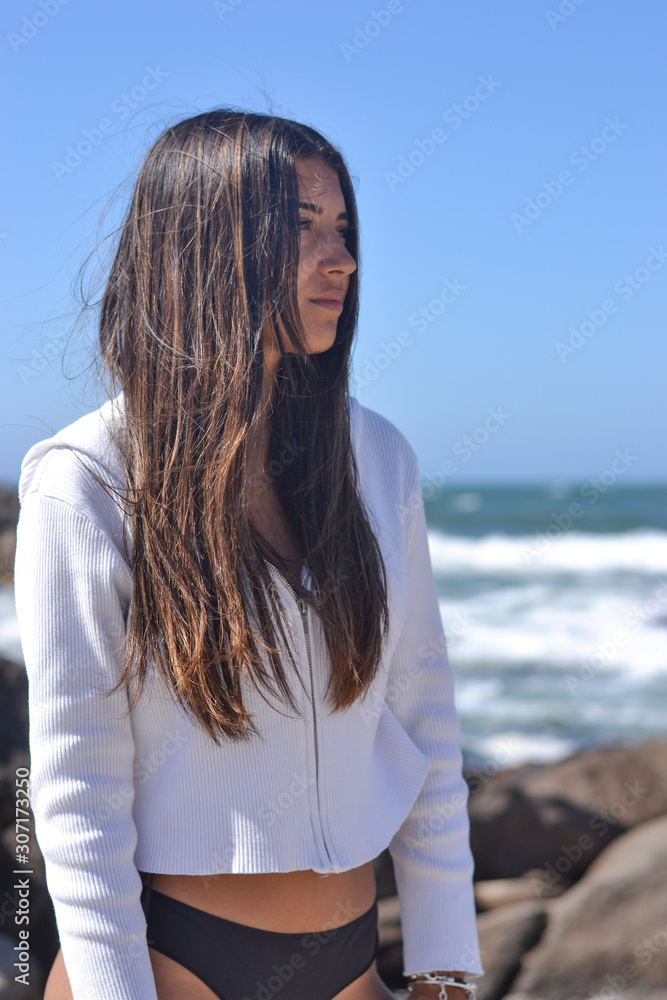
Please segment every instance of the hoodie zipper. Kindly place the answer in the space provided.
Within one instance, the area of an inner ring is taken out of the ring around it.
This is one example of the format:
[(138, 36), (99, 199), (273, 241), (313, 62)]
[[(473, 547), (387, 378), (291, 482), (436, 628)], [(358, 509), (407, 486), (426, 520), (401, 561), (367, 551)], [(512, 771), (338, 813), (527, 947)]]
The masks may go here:
[(319, 816), (319, 823), (320, 833), (328, 861), (333, 864), (323, 831), (320, 801), (319, 781), (317, 722), (316, 717), (314, 685), (309, 632), (307, 618), (307, 608), (303, 600), (275, 565), (267, 561), (268, 566), (285, 584), (294, 598), (299, 609), (304, 631), (309, 670), (312, 705), (312, 714), (315, 762), (316, 780), (316, 792)]

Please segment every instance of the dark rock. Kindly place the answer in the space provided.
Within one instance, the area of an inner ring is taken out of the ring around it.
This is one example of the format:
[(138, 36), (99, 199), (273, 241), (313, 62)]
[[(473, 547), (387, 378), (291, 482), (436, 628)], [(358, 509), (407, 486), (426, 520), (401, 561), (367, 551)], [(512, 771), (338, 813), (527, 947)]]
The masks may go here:
[[(18, 928), (14, 919), (19, 899), (14, 885), (17, 877), (13, 871), (17, 866), (12, 855), (15, 849), (14, 826), (16, 819), (17, 768), (31, 768), (28, 741), (28, 685), (25, 666), (0, 658), (0, 826), (3, 831), (3, 840), (0, 844), (0, 931), (18, 942)], [(30, 945), (36, 960), (45, 969), (50, 969), (59, 947), (54, 911), (46, 886), (43, 857), (34, 835), (34, 817), (30, 809), (27, 821), (29, 839), (30, 877)]]
[(17, 490), (1, 485), (0, 486), (0, 532), (6, 527), (15, 527), (19, 514), (19, 500)]
[(401, 989), (406, 985), (406, 979), (402, 976), (403, 962), (403, 955), (402, 936), (400, 920), (400, 907), (398, 898), (395, 894), (378, 900), (378, 929), (379, 943), (377, 959), (377, 967), (381, 980), (391, 989)]
[(16, 544), (16, 528), (7, 528), (0, 531), (0, 583), (7, 584), (13, 584), (13, 579)]
[(526, 765), (481, 778), (474, 773), (465, 774), (470, 790), (471, 845), (475, 859), (475, 880), (519, 877), (531, 869), (542, 869), (544, 879), (567, 888), (576, 882), (599, 853), (615, 838), (638, 823), (667, 812), (667, 741), (656, 740), (634, 747), (606, 747), (589, 750), (552, 765)]
[(0, 829), (15, 820), (16, 768), (29, 766), (28, 733), (28, 684), (25, 666), (0, 658)]
[(397, 895), (397, 890), (392, 859), (387, 848), (372, 862), (376, 882), (378, 899)]
[(577, 845), (580, 838), (590, 833), (591, 812), (573, 806), (565, 799), (556, 796), (537, 797), (522, 789), (513, 787), (508, 781), (484, 792), (478, 801), (472, 800), (469, 807), (471, 826), (470, 842), (475, 860), (475, 880), (517, 878), (530, 869), (539, 869), (556, 883), (571, 885), (577, 880), (595, 855), (589, 848), (601, 849), (618, 834), (617, 828), (608, 826), (598, 837), (598, 843), (588, 838), (589, 852), (578, 850), (578, 860), (572, 861), (565, 855), (570, 845)]
[(634, 746), (616, 746), (591, 749), (547, 767), (529, 777), (523, 788), (530, 794), (540, 796), (559, 794), (581, 809), (588, 809), (612, 822), (616, 820), (621, 827), (627, 829), (654, 817), (667, 814), (667, 740), (653, 740)]
[(477, 1000), (501, 1000), (519, 972), (522, 955), (539, 941), (547, 922), (546, 910), (547, 904), (536, 901), (526, 901), (507, 905), (479, 916), (477, 922), (482, 964), (486, 974), (477, 981)]
[(17, 491), (0, 485), (0, 583), (11, 583), (13, 579), (13, 574), (16, 539), (16, 528), (19, 512), (19, 501)]
[(523, 958), (521, 972), (513, 984), (511, 993), (538, 1000), (590, 1000), (591, 995), (652, 997), (667, 994), (667, 816), (661, 816), (636, 826), (617, 839), (599, 855), (579, 882), (562, 896), (547, 903), (549, 917), (547, 928), (539, 944)]
[(27, 673), (23, 664), (18, 664), (0, 657), (0, 764), (7, 764), (16, 749), (24, 750), (28, 748), (28, 688)]

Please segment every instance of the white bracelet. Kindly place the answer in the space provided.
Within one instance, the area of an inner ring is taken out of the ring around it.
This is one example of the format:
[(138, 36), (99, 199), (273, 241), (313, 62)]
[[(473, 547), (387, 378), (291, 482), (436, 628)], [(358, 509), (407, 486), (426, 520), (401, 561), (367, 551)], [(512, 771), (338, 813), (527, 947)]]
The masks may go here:
[(471, 997), (476, 998), (477, 983), (467, 983), (460, 979), (444, 975), (440, 975), (436, 972), (425, 972), (418, 974), (414, 974), (410, 975), (407, 990), (411, 993), (416, 982), (433, 983), (440, 985), (440, 990), (438, 996), (438, 1000), (447, 1000), (447, 992), (445, 988), (447, 985), (456, 986), (463, 989), (465, 992), (466, 1000)]

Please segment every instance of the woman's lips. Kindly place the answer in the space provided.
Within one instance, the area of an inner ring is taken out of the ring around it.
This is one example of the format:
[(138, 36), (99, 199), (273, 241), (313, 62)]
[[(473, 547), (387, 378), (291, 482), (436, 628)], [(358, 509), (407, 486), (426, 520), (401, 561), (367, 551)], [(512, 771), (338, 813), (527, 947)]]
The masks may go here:
[(320, 306), (328, 310), (342, 312), (343, 308), (343, 304), (336, 300), (330, 299), (320, 299), (316, 300), (310, 300)]

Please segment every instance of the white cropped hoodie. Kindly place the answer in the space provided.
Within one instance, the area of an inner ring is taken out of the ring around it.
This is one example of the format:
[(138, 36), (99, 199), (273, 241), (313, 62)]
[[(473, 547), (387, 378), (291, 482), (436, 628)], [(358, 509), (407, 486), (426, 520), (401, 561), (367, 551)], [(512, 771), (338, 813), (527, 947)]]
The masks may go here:
[(467, 800), (453, 683), (431, 564), (416, 454), (402, 433), (387, 419), (348, 396), (353, 443), (364, 500), (387, 567), (392, 632), (383, 663), (367, 694), (343, 712), (331, 714), (323, 701), (330, 662), (319, 620), (308, 606), (302, 611), (288, 582), (272, 567), (288, 616), (304, 688), (290, 684), (301, 710), (296, 718), (268, 705), (247, 681), (242, 695), (263, 736), (246, 743), (223, 742), (219, 747), (187, 716), (155, 671), (132, 714), (126, 689), (103, 696), (119, 675), (132, 591), (131, 569), (121, 551), (121, 510), (82, 466), (70, 449), (108, 481), (122, 483), (118, 454), (107, 432), (112, 406), (122, 415), (123, 393), (30, 448), (22, 461), (15, 573), (16, 608), (29, 685), (31, 806), (74, 1000), (158, 1000), (147, 944), (139, 871), (186, 874), (285, 872), (308, 869), (324, 874), (352, 869), (377, 857), (387, 846), (393, 861), (401, 914), (405, 975), (432, 969), (463, 969), (471, 979), (483, 975), (477, 936)]

